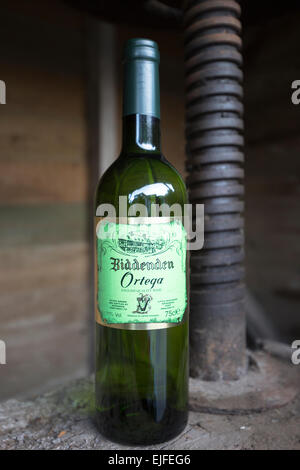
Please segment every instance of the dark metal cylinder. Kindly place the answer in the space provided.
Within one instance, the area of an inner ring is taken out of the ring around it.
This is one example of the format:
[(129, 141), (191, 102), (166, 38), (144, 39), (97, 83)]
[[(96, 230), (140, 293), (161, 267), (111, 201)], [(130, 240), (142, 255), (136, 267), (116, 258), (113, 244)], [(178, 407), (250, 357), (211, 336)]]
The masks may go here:
[(244, 191), (243, 176), (243, 136), (242, 71), (240, 5), (234, 0), (188, 0), (185, 5), (184, 16), (186, 92), (186, 127), (188, 186), (191, 203), (202, 203), (205, 207), (205, 237), (204, 248), (200, 251), (191, 251), (191, 374), (204, 380), (236, 380), (245, 374), (247, 368), (246, 351), (246, 336), (244, 272), (243, 197)]

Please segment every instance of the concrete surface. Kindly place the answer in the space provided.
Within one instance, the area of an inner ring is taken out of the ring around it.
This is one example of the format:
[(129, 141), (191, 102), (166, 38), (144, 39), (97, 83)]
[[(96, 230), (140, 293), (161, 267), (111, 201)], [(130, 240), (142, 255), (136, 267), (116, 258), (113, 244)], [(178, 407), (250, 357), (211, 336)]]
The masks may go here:
[[(66, 386), (55, 390), (31, 401), (22, 402), (14, 400), (10, 400), (0, 404), (0, 449), (97, 449), (101, 450), (131, 449), (135, 448), (117, 445), (105, 440), (97, 431), (94, 425), (92, 417), (93, 383), (91, 379), (81, 379)], [(206, 413), (190, 412), (188, 425), (183, 433), (174, 440), (147, 449), (181, 450), (204, 449), (234, 449), (238, 450), (247, 449), (296, 449), (300, 450), (300, 393), (293, 401), (284, 407), (263, 412), (243, 415), (215, 415)]]

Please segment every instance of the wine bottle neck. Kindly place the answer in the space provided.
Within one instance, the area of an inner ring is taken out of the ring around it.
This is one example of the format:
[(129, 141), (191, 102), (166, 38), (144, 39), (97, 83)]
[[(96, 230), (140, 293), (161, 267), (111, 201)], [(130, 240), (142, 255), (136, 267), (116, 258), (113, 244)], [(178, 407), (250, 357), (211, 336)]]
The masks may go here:
[[(142, 47), (130, 48), (124, 64), (124, 78), (123, 101), (123, 116), (137, 114), (154, 116), (160, 120), (160, 99), (159, 76), (159, 54), (157, 50), (152, 47)], [(138, 54), (144, 53), (145, 55), (134, 57)], [(148, 58), (146, 54), (150, 54)]]
[(148, 115), (135, 114), (133, 115), (123, 117), (123, 138), (122, 153), (126, 155), (138, 154), (142, 155), (151, 153), (156, 154), (161, 154), (160, 127), (160, 121), (158, 118)]
[(160, 101), (159, 78), (159, 53), (157, 44), (150, 40), (137, 38), (129, 40), (126, 44), (124, 54), (124, 79), (123, 102), (123, 153), (132, 153), (136, 154), (153, 153), (160, 153)]

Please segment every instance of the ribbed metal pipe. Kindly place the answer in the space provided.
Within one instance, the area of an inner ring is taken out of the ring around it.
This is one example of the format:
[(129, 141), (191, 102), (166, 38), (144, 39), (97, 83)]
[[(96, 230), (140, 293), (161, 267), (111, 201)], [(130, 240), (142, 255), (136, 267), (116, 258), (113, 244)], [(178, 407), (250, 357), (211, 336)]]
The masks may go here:
[(240, 378), (246, 371), (245, 317), (244, 296), (244, 241), (243, 196), (244, 192), (243, 147), (243, 104), (241, 39), (240, 6), (235, 0), (194, 0), (186, 2), (184, 14), (186, 91), (186, 126), (188, 185), (191, 202), (205, 204), (205, 237), (204, 250), (191, 252), (191, 374), (206, 380), (234, 380)]

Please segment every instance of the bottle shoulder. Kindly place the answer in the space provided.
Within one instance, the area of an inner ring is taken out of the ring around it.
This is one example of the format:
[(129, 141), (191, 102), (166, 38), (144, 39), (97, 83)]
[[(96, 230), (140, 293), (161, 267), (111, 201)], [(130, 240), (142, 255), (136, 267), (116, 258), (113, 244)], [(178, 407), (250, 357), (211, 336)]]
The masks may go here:
[(121, 156), (112, 164), (100, 179), (96, 193), (96, 204), (105, 203), (111, 203), (117, 205), (116, 203), (119, 196), (128, 196), (128, 204), (143, 203), (148, 204), (150, 200), (160, 204), (163, 203), (171, 204), (176, 203), (183, 204), (187, 202), (186, 188), (182, 178), (178, 171), (161, 155), (154, 155), (150, 156), (132, 156), (127, 157)]

